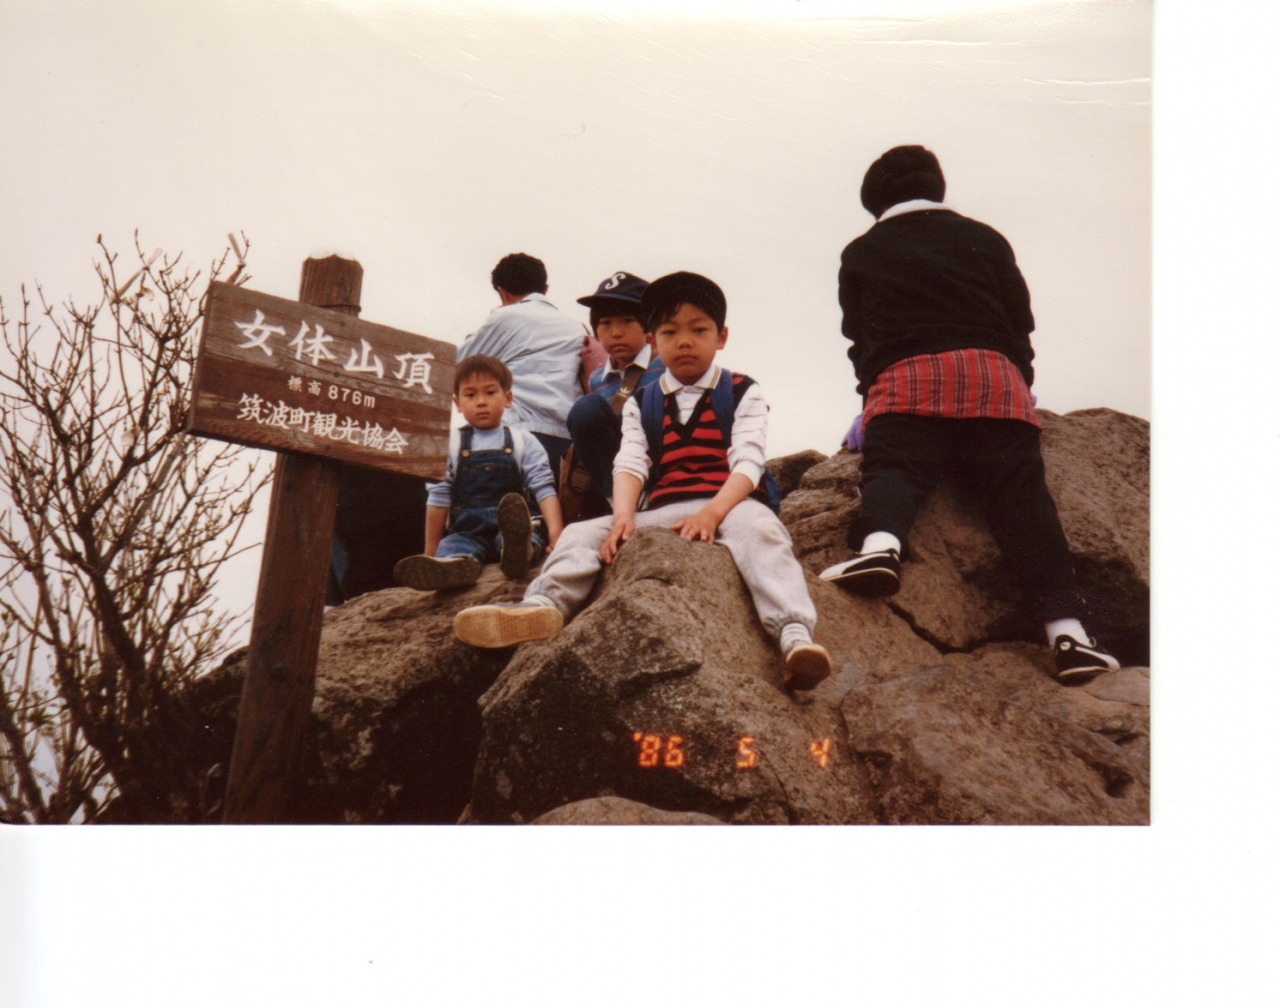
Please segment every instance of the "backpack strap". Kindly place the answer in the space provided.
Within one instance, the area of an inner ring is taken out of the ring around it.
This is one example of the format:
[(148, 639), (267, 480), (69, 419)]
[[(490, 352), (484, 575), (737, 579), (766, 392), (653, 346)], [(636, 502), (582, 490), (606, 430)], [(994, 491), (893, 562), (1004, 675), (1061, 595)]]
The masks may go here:
[(646, 372), (645, 368), (632, 362), (625, 370), (619, 387), (610, 401), (611, 406), (615, 414), (620, 416), (625, 406), (626, 402), (632, 395), (637, 385)]
[[(744, 375), (736, 390), (733, 381), (733, 375), (726, 369), (722, 368), (720, 378), (711, 394), (711, 405), (724, 437), (726, 449), (731, 445), (731, 433), (737, 406), (742, 396), (755, 381)], [(767, 506), (776, 514), (780, 511), (781, 497), (780, 489), (767, 466), (763, 472), (758, 488), (765, 494)]]
[[(733, 386), (733, 375), (727, 368), (721, 368), (719, 379), (711, 392), (710, 403), (718, 425), (722, 433), (727, 451), (730, 445), (737, 404)], [(742, 392), (746, 391), (745, 383)]]
[[(648, 442), (648, 454), (655, 468), (661, 455), (664, 397), (661, 382), (656, 382), (642, 389), (637, 392), (642, 425)], [(651, 469), (651, 479), (655, 470)]]

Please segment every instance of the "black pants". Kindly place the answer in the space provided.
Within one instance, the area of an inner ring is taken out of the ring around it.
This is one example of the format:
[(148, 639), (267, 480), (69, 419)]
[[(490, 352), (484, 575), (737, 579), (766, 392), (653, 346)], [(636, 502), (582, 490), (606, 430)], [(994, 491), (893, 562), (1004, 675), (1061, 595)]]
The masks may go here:
[(612, 472), (614, 459), (621, 445), (621, 417), (615, 413), (609, 400), (600, 395), (592, 394), (580, 398), (571, 409), (567, 421), (577, 458), (590, 475), (593, 489), (602, 497), (610, 497), (613, 491)]
[(894, 534), (906, 547), (907, 537), (919, 507), (941, 479), (950, 478), (980, 506), (994, 537), (1032, 603), (1033, 615), (1042, 621), (1083, 616), (1083, 605), (1075, 590), (1071, 554), (1045, 481), (1038, 429), (1022, 421), (984, 418), (961, 419), (882, 413), (871, 420), (864, 433), (861, 513), (848, 534), (850, 547), (858, 551), (866, 535), (880, 530)]
[(325, 604), (337, 605), (368, 592), (394, 587), (393, 568), (398, 559), (423, 552), (425, 538), (426, 492), (424, 479), (345, 465), (341, 474)]

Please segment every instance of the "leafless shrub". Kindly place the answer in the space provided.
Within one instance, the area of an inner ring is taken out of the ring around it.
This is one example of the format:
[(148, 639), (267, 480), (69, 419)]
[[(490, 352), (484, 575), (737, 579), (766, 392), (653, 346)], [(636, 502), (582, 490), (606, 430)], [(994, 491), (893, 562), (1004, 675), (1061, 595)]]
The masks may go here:
[[(125, 268), (99, 239), (95, 266), (101, 289), (88, 304), (50, 305), (37, 285), (35, 310), (24, 286), (18, 318), (10, 320), (0, 299), (0, 700), (0, 800), (5, 818), (12, 822), (201, 821), (210, 818), (222, 787), (183, 759), (193, 717), (183, 691), (221, 656), (244, 617), (223, 612), (212, 593), (218, 567), (237, 550), (236, 539), (263, 478), (254, 469), (255, 452), (184, 434), (204, 282), (176, 256), (145, 255), (135, 236), (136, 262)], [(226, 271), (228, 252), (210, 266), (210, 279)]]

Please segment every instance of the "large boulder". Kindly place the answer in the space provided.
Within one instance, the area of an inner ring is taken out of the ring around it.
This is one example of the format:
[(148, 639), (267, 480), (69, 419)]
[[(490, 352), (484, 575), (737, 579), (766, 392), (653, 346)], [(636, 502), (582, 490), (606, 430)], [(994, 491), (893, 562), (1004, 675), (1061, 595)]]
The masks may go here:
[[(465, 590), (424, 593), (401, 587), (366, 594), (326, 613), (317, 665), (311, 723), (307, 736), (303, 782), (294, 805), (282, 821), (327, 824), (391, 823), (454, 824), (468, 802), (481, 725), (477, 701), (506, 665), (515, 650), (481, 651), (464, 645), (452, 635), (452, 617), (464, 606), (519, 599), (524, 585), (506, 580), (496, 566), (486, 568), (479, 583)], [(245, 672), (244, 653), (196, 682), (191, 692), (201, 742), (187, 754), (218, 787), (224, 788)]]
[(781, 657), (754, 617), (748, 594), (726, 551), (654, 528), (641, 530), (602, 577), (594, 600), (554, 639), (524, 644), (481, 701), (484, 728), (467, 822), (531, 822), (572, 803), (608, 797), (739, 823), (979, 822), (984, 823), (1139, 823), (1148, 815), (1146, 677), (1132, 668), (1100, 677), (1084, 689), (1065, 689), (1049, 677), (1049, 649), (1028, 644), (993, 645), (973, 654), (943, 655), (883, 603), (855, 599), (816, 579), (809, 584), (820, 614), (816, 638), (833, 652), (836, 674), (810, 694), (792, 694), (780, 687)]
[[(1012, 582), (985, 526), (962, 497), (944, 485), (926, 504), (915, 527), (900, 594), (887, 600), (862, 600), (816, 578), (816, 571), (848, 555), (843, 535), (858, 508), (858, 453), (804, 453), (769, 463), (789, 493), (782, 509), (819, 615), (816, 637), (833, 656), (834, 675), (811, 693), (792, 693), (781, 687), (782, 657), (762, 628), (728, 551), (657, 528), (642, 529), (603, 573), (589, 603), (557, 637), (495, 652), (471, 648), (452, 636), (452, 618), (463, 606), (520, 598), (527, 581), (508, 582), (493, 565), (471, 589), (435, 593), (396, 589), (365, 595), (326, 614), (305, 783), (293, 821), (342, 823), (1143, 823), (1149, 817), (1149, 674), (1145, 666), (1148, 489), (1145, 422), (1106, 409), (1059, 416), (1043, 412), (1045, 463), (1082, 584), (1111, 637), (1126, 645), (1127, 667), (1072, 689), (1057, 684), (1041, 630), (1019, 616)], [(228, 665), (192, 693), (212, 788), (222, 780), (213, 747), (228, 747), (242, 665)]]
[(452, 617), (463, 607), (521, 597), (522, 589), (504, 578), (496, 565), (486, 568), (479, 584), (462, 591), (424, 593), (401, 587), (367, 594), (331, 611), (326, 618), (318, 661), (313, 717), (314, 730), (306, 804), (297, 815), (312, 822), (455, 823), (470, 795), (470, 781), (481, 730), (477, 700), (508, 662), (513, 650), (483, 651), (463, 645), (452, 633)]
[[(1047, 481), (1075, 560), (1077, 580), (1091, 610), (1090, 626), (1102, 641), (1130, 663), (1146, 663), (1149, 620), (1149, 423), (1109, 409), (1090, 409), (1062, 416), (1040, 409)], [(888, 604), (943, 652), (968, 651), (990, 640), (1034, 639), (1040, 630), (1021, 616), (1017, 586), (983, 519), (962, 495), (945, 483), (923, 504), (912, 530), (903, 563), (902, 588)], [(814, 573), (851, 555), (844, 537), (859, 508), (860, 454), (843, 451), (806, 470), (795, 492), (785, 499), (780, 516), (791, 532), (801, 564)]]
[(533, 825), (725, 825), (721, 821), (705, 814), (667, 811), (625, 799), (614, 797), (605, 797), (577, 802), (559, 807), (533, 821)]

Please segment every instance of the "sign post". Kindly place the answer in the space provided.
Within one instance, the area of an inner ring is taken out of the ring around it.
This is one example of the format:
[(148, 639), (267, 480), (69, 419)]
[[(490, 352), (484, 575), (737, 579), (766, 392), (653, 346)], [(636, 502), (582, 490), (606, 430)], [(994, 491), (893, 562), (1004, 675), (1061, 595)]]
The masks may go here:
[(281, 823), (290, 821), (290, 801), (300, 777), (305, 730), (309, 724), (341, 465), (347, 462), (424, 478), (440, 478), (445, 466), (455, 348), (449, 344), (358, 320), (362, 270), (358, 262), (333, 257), (304, 263), (299, 303), (219, 283), (211, 285), (188, 428), (192, 433), (278, 451), (244, 683), (224, 805), (223, 823)]

